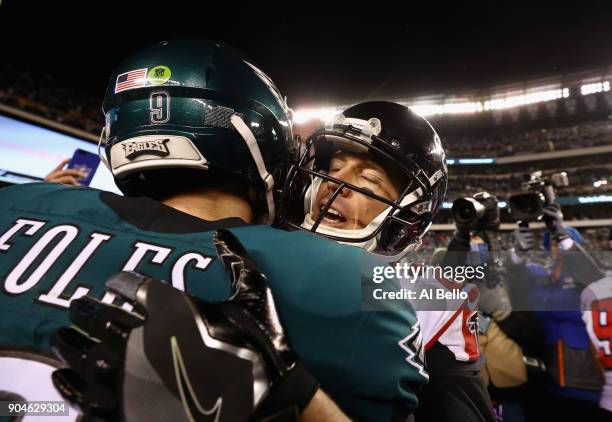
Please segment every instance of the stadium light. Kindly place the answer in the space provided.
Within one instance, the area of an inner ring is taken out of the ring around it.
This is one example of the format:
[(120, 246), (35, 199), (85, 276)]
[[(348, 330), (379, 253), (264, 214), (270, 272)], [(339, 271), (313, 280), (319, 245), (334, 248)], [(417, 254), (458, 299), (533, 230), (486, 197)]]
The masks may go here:
[(476, 113), (485, 111), (500, 110), (536, 103), (556, 100), (562, 98), (568, 98), (570, 94), (569, 88), (558, 88), (560, 89), (544, 90), (518, 95), (508, 96), (501, 98), (492, 98), (483, 102), (479, 101), (471, 102), (450, 103), (438, 104), (420, 104), (416, 103), (410, 106), (414, 112), (424, 117), (435, 115), (450, 114), (465, 114)]
[(495, 158), (460, 158), (458, 159), (454, 158), (446, 159), (446, 165), (476, 165), (493, 164), (497, 163)]
[(509, 96), (504, 98), (494, 99), (485, 102), (485, 110), (499, 110), (542, 102), (553, 101), (561, 98), (565, 98), (569, 97), (569, 88), (562, 88), (564, 89), (544, 90), (546, 91), (533, 92), (521, 95)]
[(612, 202), (612, 195), (601, 195), (597, 196), (579, 197), (578, 198), (578, 202), (581, 204), (597, 203), (601, 203)]
[[(407, 106), (416, 113), (424, 117), (439, 115), (445, 115), (472, 114), (487, 111), (502, 110), (532, 104), (557, 100), (571, 96), (570, 89), (566, 87), (551, 89), (543, 87), (529, 89), (518, 95), (511, 95), (510, 93), (492, 96), (488, 99), (457, 101), (439, 103), (431, 102), (426, 102), (422, 99), (397, 101), (401, 104)], [(293, 116), (294, 123), (299, 124), (317, 118), (329, 123), (333, 118), (343, 107), (336, 106), (310, 109), (298, 109)], [(610, 83), (607, 81), (597, 84), (582, 85), (581, 92), (585, 95), (586, 90), (596, 90), (593, 92), (605, 92), (610, 90)]]
[(605, 81), (603, 82), (593, 83), (589, 84), (585, 84), (581, 86), (581, 94), (584, 95), (588, 95), (597, 93), (606, 92), (610, 90), (610, 83), (609, 81)]
[(468, 158), (464, 159), (459, 159), (457, 163), (467, 165), (478, 164), (493, 164), (495, 163), (495, 159), (491, 158)]
[(468, 114), (481, 112), (485, 109), (481, 101), (475, 102), (461, 102), (455, 103), (433, 104), (416, 104), (409, 107), (416, 113), (424, 117), (435, 115), (450, 114)]
[(324, 108), (308, 109), (304, 109), (298, 110), (293, 113), (293, 122), (296, 124), (301, 124), (306, 122), (310, 120), (317, 119), (322, 120), (326, 123), (331, 122), (336, 114), (340, 111), (337, 107), (322, 107)]
[(479, 101), (471, 102), (447, 103), (441, 104), (413, 104), (410, 108), (416, 113), (424, 117), (435, 115), (452, 114), (468, 114), (481, 112), (485, 111), (500, 110), (536, 103), (556, 100), (562, 98), (568, 98), (570, 94), (568, 87), (556, 89), (537, 91), (519, 95), (508, 96), (501, 98), (492, 98), (483, 102)]

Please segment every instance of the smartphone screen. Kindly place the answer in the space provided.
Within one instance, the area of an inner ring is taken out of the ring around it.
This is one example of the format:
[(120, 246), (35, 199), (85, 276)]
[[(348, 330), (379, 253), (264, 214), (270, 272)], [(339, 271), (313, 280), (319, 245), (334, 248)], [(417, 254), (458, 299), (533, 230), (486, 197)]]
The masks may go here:
[(76, 149), (73, 155), (67, 166), (70, 169), (75, 169), (83, 172), (87, 175), (83, 178), (79, 178), (76, 180), (84, 186), (89, 186), (97, 169), (100, 162), (100, 159), (98, 155), (81, 149)]

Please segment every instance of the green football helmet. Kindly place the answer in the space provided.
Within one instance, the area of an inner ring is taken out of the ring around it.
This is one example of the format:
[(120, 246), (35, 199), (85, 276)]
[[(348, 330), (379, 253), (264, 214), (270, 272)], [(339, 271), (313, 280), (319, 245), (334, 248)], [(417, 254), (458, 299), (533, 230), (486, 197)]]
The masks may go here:
[(101, 141), (105, 140), (106, 163), (111, 171), (119, 188), (128, 196), (142, 195), (151, 189), (153, 171), (158, 174), (165, 169), (196, 169), (238, 176), (254, 190), (262, 213), (262, 222), (273, 222), (275, 211), (276, 187), (280, 187), (287, 170), (291, 153), (294, 149), (289, 109), (284, 98), (269, 77), (247, 60), (237, 51), (221, 43), (195, 39), (178, 39), (157, 43), (134, 54), (122, 63), (111, 76), (103, 104), (106, 123)]

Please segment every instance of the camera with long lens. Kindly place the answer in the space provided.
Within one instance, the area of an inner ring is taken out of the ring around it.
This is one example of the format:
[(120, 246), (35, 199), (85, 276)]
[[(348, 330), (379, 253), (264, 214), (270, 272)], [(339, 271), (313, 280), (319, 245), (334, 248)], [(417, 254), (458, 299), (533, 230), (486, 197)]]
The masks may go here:
[(500, 222), (499, 211), (496, 197), (486, 192), (479, 192), (470, 197), (456, 199), (453, 203), (452, 210), (451, 210), (453, 218), (457, 225), (468, 227), (471, 230), (498, 230)]
[(543, 214), (543, 208), (547, 205), (553, 204), (556, 199), (556, 188), (568, 186), (569, 182), (567, 175), (565, 172), (551, 174), (550, 177), (543, 177), (541, 170), (530, 174), (530, 180), (522, 184), (522, 189), (528, 192), (514, 195), (509, 198), (509, 204), (510, 214), (513, 220), (527, 223), (539, 220)]

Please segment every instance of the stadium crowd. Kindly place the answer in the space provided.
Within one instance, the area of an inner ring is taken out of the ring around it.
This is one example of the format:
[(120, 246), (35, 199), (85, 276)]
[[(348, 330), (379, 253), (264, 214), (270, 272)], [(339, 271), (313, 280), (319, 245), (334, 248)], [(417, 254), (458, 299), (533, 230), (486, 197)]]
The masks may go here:
[[(449, 194), (446, 200), (454, 200), (461, 194), (472, 194), (484, 189), (501, 199), (521, 191), (525, 176), (515, 173), (493, 174), (454, 175), (451, 168), (449, 179)], [(564, 196), (606, 193), (612, 191), (612, 165), (604, 165), (597, 168), (571, 168), (566, 171), (570, 185), (559, 189), (559, 194)]]
[(445, 140), (449, 156), (458, 158), (469, 157), (501, 157), (522, 154), (537, 153), (598, 146), (612, 144), (612, 121), (607, 119), (579, 124), (568, 127), (552, 127), (513, 133), (493, 133), (489, 136), (446, 136)]
[(449, 166), (449, 187), (447, 195), (447, 200), (451, 201), (467, 193), (472, 194), (484, 189), (500, 198), (504, 199), (513, 194), (519, 193), (522, 189), (522, 184), (528, 180), (531, 173), (541, 171), (544, 176), (549, 176), (555, 173), (566, 172), (568, 179), (568, 186), (557, 187), (560, 196), (590, 195), (609, 193), (612, 189), (612, 167), (611, 163), (612, 153), (572, 157), (507, 164), (481, 165), (457, 165)]
[(56, 122), (99, 135), (100, 129), (103, 123), (103, 117), (100, 110), (99, 99), (84, 96), (73, 88), (64, 84), (57, 83), (52, 76), (45, 74), (36, 74), (32, 70), (20, 68), (16, 69), (12, 64), (3, 64), (0, 70), (0, 103), (41, 116)]
[[(0, 102), (40, 115), (52, 120), (98, 135), (103, 117), (99, 110), (99, 101), (95, 98), (89, 98), (64, 84), (60, 84), (47, 74), (39, 75), (28, 69), (16, 69), (10, 64), (4, 64), (0, 70)], [(612, 144), (612, 121), (606, 119), (587, 122), (567, 127), (551, 127), (521, 132), (505, 133), (493, 133), (489, 136), (479, 135), (452, 136), (454, 134), (445, 135), (444, 139), (447, 156), (453, 158), (480, 157), (497, 157), (589, 147)]]

